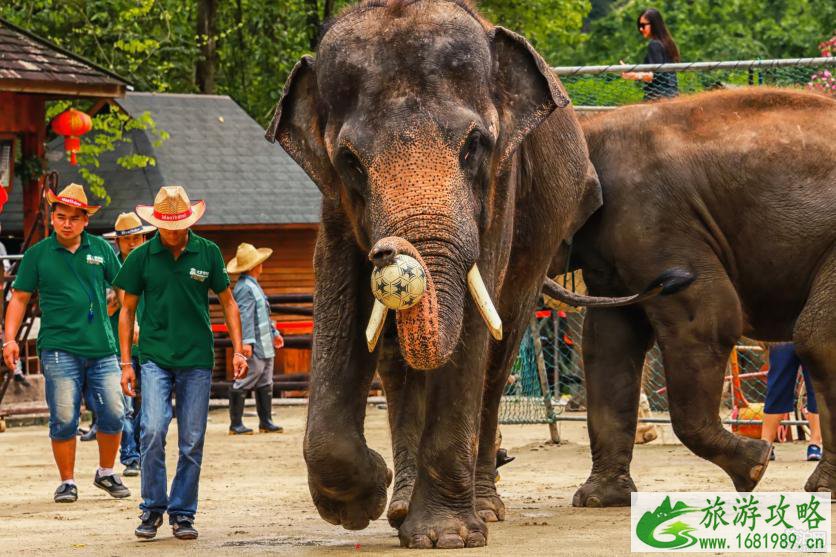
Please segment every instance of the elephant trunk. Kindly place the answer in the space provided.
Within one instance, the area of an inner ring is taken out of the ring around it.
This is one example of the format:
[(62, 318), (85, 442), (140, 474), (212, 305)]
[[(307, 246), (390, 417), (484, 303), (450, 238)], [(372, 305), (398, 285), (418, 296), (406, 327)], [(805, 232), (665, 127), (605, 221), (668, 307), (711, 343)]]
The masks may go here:
[(464, 279), (458, 280), (450, 270), (450, 266), (444, 264), (446, 257), (428, 254), (426, 259), (412, 243), (400, 237), (390, 236), (377, 242), (370, 253), (370, 259), (378, 266), (388, 265), (398, 254), (408, 255), (418, 261), (425, 271), (426, 285), (424, 294), (416, 305), (397, 312), (397, 327), (402, 355), (409, 366), (419, 370), (432, 370), (440, 367), (450, 358), (459, 338), (463, 313), (463, 289)]
[[(378, 241), (368, 255), (376, 266), (381, 267), (391, 264), (397, 254), (407, 255), (417, 260), (424, 270), (426, 281), (425, 293), (416, 305), (397, 312), (397, 325), (402, 355), (410, 367), (421, 370), (430, 370), (440, 368), (451, 356), (460, 336), (463, 316), (465, 278), (456, 265), (452, 265), (449, 256), (441, 255), (432, 250), (426, 250), (423, 255), (412, 243), (400, 237), (391, 236)], [(492, 336), (499, 341), (502, 337), (502, 323), (484, 284), (477, 266), (473, 265), (466, 277), (467, 287)], [(385, 318), (385, 308), (378, 302), (372, 315), (367, 335), (370, 351), (374, 348)]]

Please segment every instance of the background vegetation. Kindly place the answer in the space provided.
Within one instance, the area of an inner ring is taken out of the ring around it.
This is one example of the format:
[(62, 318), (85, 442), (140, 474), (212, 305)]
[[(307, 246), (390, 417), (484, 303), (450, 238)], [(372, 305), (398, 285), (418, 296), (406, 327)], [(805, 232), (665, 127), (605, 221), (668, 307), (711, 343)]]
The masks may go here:
[[(266, 124), (289, 71), (302, 55), (314, 49), (322, 22), (340, 11), (346, 0), (4, 0), (0, 5), (1, 16), (130, 79), (138, 90), (228, 94), (259, 122)], [(661, 10), (681, 49), (683, 61), (704, 60), (818, 56), (817, 44), (832, 37), (836, 20), (836, 3), (831, 0), (656, 0), (652, 4), (631, 0), (483, 0), (478, 6), (490, 20), (525, 34), (551, 64), (572, 65), (641, 61), (645, 48), (634, 22), (642, 9), (651, 5)]]

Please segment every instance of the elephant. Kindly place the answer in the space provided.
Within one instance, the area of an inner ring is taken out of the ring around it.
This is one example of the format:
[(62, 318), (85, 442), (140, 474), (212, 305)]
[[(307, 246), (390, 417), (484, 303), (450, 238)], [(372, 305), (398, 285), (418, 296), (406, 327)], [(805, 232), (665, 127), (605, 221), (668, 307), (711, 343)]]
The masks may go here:
[(760, 87), (704, 93), (679, 99), (622, 108), (581, 122), (591, 158), (601, 184), (604, 204), (575, 234), (570, 253), (564, 248), (552, 265), (557, 268), (581, 269), (590, 294), (624, 294), (663, 268), (678, 267), (696, 276), (690, 287), (674, 296), (654, 298), (633, 306), (588, 309), (583, 328), (583, 352), (588, 402), (588, 421), (593, 463), (590, 476), (574, 495), (574, 506), (629, 506), (631, 492), (636, 490), (630, 471), (643, 361), (655, 339), (662, 351), (673, 432), (691, 451), (723, 468), (738, 491), (751, 491), (761, 479), (769, 462), (771, 443), (740, 437), (724, 429), (718, 414), (725, 371), (731, 349), (742, 336), (764, 341), (793, 341), (804, 364), (808, 367), (822, 404), (821, 416), (825, 455), (805, 485), (808, 491), (836, 491), (836, 223), (836, 100), (811, 93)]
[[(486, 520), (499, 520), (505, 509), (495, 490), (495, 440), (499, 399), (554, 252), (601, 206), (600, 186), (566, 91), (539, 54), (520, 35), (489, 23), (465, 0), (372, 0), (350, 6), (324, 28), (314, 57), (304, 56), (292, 70), (267, 132), (306, 172), (322, 192), (321, 218), (315, 249), (314, 328), (308, 414), (303, 450), (311, 496), (322, 519), (348, 529), (363, 529), (385, 511), (388, 485), (395, 480), (387, 515), (403, 546), (415, 548), (459, 548), (487, 544)], [(426, 291), (415, 306), (397, 311), (394, 320), (385, 321), (386, 307), (379, 313), (369, 283), (372, 271), (392, 265), (402, 254), (414, 258), (425, 271)], [(379, 373), (387, 398), (395, 471), (389, 471), (382, 456), (368, 447), (363, 433), (366, 399), (374, 372)]]

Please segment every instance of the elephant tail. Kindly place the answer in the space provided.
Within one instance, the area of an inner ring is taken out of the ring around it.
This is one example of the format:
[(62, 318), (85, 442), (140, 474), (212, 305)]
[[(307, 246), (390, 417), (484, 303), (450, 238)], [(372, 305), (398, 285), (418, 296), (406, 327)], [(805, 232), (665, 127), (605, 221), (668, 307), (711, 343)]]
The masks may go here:
[(681, 291), (688, 287), (696, 278), (696, 274), (681, 268), (672, 268), (665, 271), (658, 277), (641, 293), (623, 297), (602, 297), (577, 294), (565, 288), (546, 276), (543, 287), (543, 294), (569, 305), (579, 307), (618, 307), (640, 303), (658, 296), (670, 295)]

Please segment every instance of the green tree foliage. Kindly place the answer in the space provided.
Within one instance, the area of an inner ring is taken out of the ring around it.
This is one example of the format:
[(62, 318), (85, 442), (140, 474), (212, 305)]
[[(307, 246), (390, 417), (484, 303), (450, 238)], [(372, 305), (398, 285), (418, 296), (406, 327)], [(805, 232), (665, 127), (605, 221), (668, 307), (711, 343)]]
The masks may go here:
[(194, 10), (193, 2), (169, 0), (5, 0), (0, 5), (0, 16), (71, 51), (123, 76), (134, 84), (138, 90), (162, 91), (187, 89), (193, 85), (194, 60), (197, 50), (193, 23)]
[[(635, 18), (645, 7), (654, 6), (662, 11), (686, 61), (751, 58), (815, 56), (817, 44), (831, 36), (836, 19), (836, 4), (831, 0), (660, 0), (647, 3), (636, 0), (480, 0), (477, 5), (489, 20), (524, 34), (551, 64), (592, 64), (642, 60), (647, 45), (636, 31)], [(197, 33), (197, 11), (202, 0), (1, 0), (0, 15), (130, 79), (138, 90), (198, 92), (195, 76), (205, 38)], [(215, 93), (228, 94), (264, 126), (281, 93), (287, 75), (301, 56), (313, 50), (322, 22), (348, 4), (350, 0), (220, 0), (214, 22)]]
[(691, 0), (687, 2), (678, 0), (657, 0), (651, 3), (637, 0), (611, 3), (607, 15), (589, 23), (589, 39), (573, 52), (570, 59), (562, 58), (559, 62), (575, 64), (598, 64), (617, 63), (619, 59), (641, 63), (647, 46), (636, 29), (636, 18), (646, 7), (654, 7), (660, 10), (680, 49), (683, 61), (783, 58), (818, 56), (818, 43), (830, 36), (836, 23), (836, 3), (830, 0)]
[(552, 62), (566, 56), (566, 52), (572, 52), (584, 42), (587, 37), (580, 32), (583, 26), (584, 19), (591, 9), (590, 0), (484, 0), (479, 3), (479, 9), (492, 23), (504, 26), (525, 36), (546, 59)]

